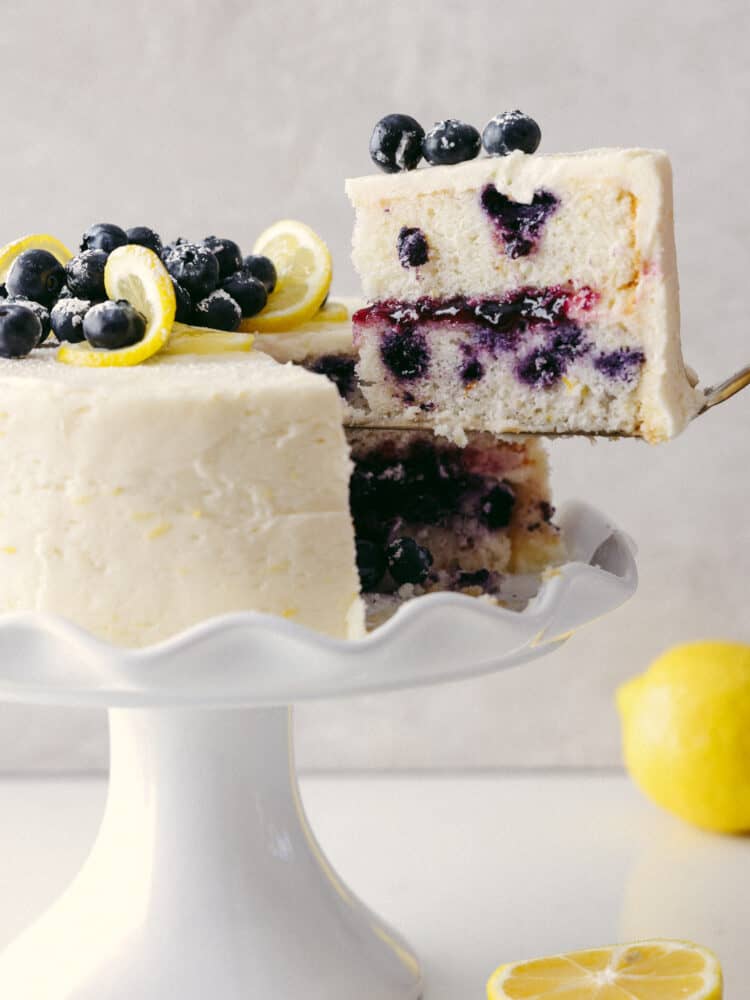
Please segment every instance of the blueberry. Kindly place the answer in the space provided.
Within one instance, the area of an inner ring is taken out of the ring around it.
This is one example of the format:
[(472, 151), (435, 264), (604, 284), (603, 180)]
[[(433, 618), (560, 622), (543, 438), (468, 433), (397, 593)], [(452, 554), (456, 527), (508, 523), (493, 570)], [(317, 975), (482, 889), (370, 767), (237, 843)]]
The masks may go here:
[(519, 362), (516, 371), (518, 378), (523, 382), (535, 388), (548, 388), (556, 384), (560, 379), (565, 371), (567, 359), (553, 350), (542, 348), (537, 348)]
[(66, 283), (61, 288), (58, 296), (58, 300), (65, 299), (73, 297)]
[(428, 575), (433, 562), (433, 557), (429, 550), (408, 537), (399, 537), (390, 543), (386, 550), (386, 559), (388, 568), (393, 579), (398, 585), (422, 583)]
[(208, 249), (197, 244), (184, 242), (173, 246), (163, 256), (164, 263), (172, 278), (184, 287), (194, 301), (203, 299), (216, 289), (219, 283), (219, 264), (217, 258)]
[(260, 281), (265, 287), (269, 296), (274, 290), (277, 282), (277, 274), (276, 269), (272, 261), (268, 257), (261, 255), (249, 255), (243, 258), (242, 269)]
[(480, 199), (481, 206), (490, 219), (503, 244), (505, 254), (513, 259), (530, 254), (536, 247), (548, 218), (558, 209), (559, 201), (555, 195), (543, 188), (535, 191), (530, 203), (516, 202), (501, 192), (491, 183), (483, 188)]
[(645, 362), (646, 358), (643, 352), (637, 349), (627, 347), (607, 353), (602, 353), (595, 358), (594, 363), (595, 369), (610, 378), (626, 382), (632, 381), (637, 375), (640, 368)]
[(192, 300), (186, 289), (172, 278), (172, 283), (175, 291), (176, 305), (175, 320), (182, 323), (188, 324), (192, 321), (193, 307)]
[(429, 256), (429, 249), (427, 240), (421, 229), (415, 228), (402, 227), (397, 238), (397, 253), (401, 266), (407, 269), (421, 266), (428, 262)]
[(267, 293), (265, 285), (248, 271), (242, 270), (229, 275), (222, 283), (222, 289), (236, 301), (240, 306), (242, 317), (248, 318), (254, 316), (265, 307), (267, 299)]
[(31, 299), (47, 307), (51, 306), (57, 297), (65, 281), (65, 270), (56, 258), (46, 250), (26, 250), (16, 258), (11, 267), (6, 282), (8, 296)]
[(424, 377), (428, 372), (430, 365), (430, 351), (424, 335), (410, 327), (388, 330), (381, 340), (380, 352), (383, 363), (397, 379), (409, 381)]
[(485, 371), (483, 364), (476, 358), (468, 358), (462, 365), (460, 369), (460, 376), (463, 383), (468, 387), (472, 386), (483, 378)]
[(107, 298), (104, 282), (104, 272), (108, 257), (108, 253), (101, 249), (92, 249), (83, 251), (71, 259), (66, 266), (67, 286), (73, 297), (95, 301)]
[(219, 263), (220, 279), (225, 278), (242, 268), (243, 258), (239, 247), (235, 241), (214, 236), (208, 236), (202, 240), (202, 245), (215, 255)]
[(517, 109), (496, 115), (486, 125), (482, 134), (482, 143), (487, 153), (493, 156), (504, 156), (515, 150), (530, 154), (535, 152), (541, 142), (541, 132), (537, 122)]
[(341, 396), (345, 399), (352, 393), (356, 382), (355, 369), (355, 359), (347, 355), (340, 355), (331, 354), (321, 356), (311, 365), (310, 370), (318, 374), (326, 375), (336, 385)]
[(433, 165), (449, 165), (473, 159), (478, 155), (481, 147), (481, 138), (477, 129), (471, 125), (452, 118), (436, 123), (433, 127), (425, 136), (423, 142), (423, 152), (426, 159)]
[(421, 125), (412, 117), (402, 114), (389, 114), (378, 121), (374, 128), (370, 139), (369, 148), (371, 158), (379, 168), (388, 173), (393, 173), (415, 169), (422, 157), (425, 133)]
[(32, 310), (38, 318), (42, 329), (39, 344), (44, 343), (50, 332), (50, 313), (48, 309), (35, 301), (20, 297), (10, 297), (6, 299), (7, 304), (15, 303), (26, 307)]
[(170, 243), (163, 245), (160, 255), (163, 260), (176, 248), (189, 243), (190, 241), (182, 237), (178, 237)]
[(160, 255), (163, 248), (160, 236), (150, 228), (142, 226), (129, 228), (126, 232), (127, 240), (130, 245), (139, 245), (147, 248)]
[(499, 483), (481, 498), (479, 508), (479, 519), (485, 526), (494, 531), (507, 527), (510, 523), (516, 500), (515, 492), (508, 483)]
[(365, 539), (356, 539), (356, 558), (362, 591), (369, 592), (376, 590), (386, 572), (386, 561), (385, 556), (380, 546), (373, 542)]
[(50, 316), (52, 329), (59, 342), (66, 341), (72, 343), (77, 343), (84, 340), (83, 320), (92, 305), (92, 301), (71, 297), (59, 300), (52, 310)]
[(85, 338), (93, 347), (114, 350), (130, 346), (139, 342), (143, 339), (146, 329), (146, 318), (125, 300), (103, 302), (90, 307), (83, 320), (83, 330)]
[(590, 350), (591, 344), (584, 336), (582, 331), (575, 323), (567, 322), (559, 325), (552, 339), (552, 346), (557, 355), (571, 361), (583, 356)]
[(227, 292), (218, 288), (205, 298), (198, 302), (194, 308), (192, 322), (197, 326), (232, 332), (238, 329), (242, 316), (240, 306)]
[(81, 250), (102, 250), (109, 254), (115, 249), (128, 244), (128, 237), (125, 231), (117, 225), (105, 223), (99, 223), (92, 226), (83, 234), (80, 247)]
[(40, 340), (42, 331), (39, 319), (32, 309), (27, 306), (17, 302), (1, 301), (0, 306), (0, 357), (9, 358), (14, 358), (26, 356), (36, 347)]

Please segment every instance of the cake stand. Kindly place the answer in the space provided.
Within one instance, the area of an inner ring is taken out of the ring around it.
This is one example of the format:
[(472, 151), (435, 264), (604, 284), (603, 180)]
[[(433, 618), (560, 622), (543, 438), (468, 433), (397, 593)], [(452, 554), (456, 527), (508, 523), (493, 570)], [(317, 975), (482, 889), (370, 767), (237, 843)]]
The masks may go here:
[(140, 651), (115, 648), (58, 619), (30, 614), (0, 617), (0, 699), (51, 705), (106, 706), (110, 713), (111, 775), (105, 814), (90, 857), (63, 896), (0, 956), (0, 997), (10, 1000), (276, 1000), (289, 997), (324, 1000), (414, 1000), (423, 992), (420, 966), (411, 948), (352, 893), (330, 865), (311, 831), (299, 795), (293, 759), (289, 706), (296, 702), (397, 689), (471, 677), (529, 661), (554, 651), (580, 626), (614, 609), (633, 594), (637, 582), (632, 543), (593, 509), (575, 504), (563, 513), (572, 561), (550, 576), (523, 612), (507, 610), (475, 598), (441, 593), (415, 599), (363, 641), (333, 640), (275, 617), (245, 612), (210, 621), (166, 642)]

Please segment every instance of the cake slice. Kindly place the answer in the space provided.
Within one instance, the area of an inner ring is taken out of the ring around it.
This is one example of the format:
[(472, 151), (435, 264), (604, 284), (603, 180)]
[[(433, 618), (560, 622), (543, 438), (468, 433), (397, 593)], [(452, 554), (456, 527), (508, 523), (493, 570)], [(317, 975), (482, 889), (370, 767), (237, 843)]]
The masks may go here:
[(683, 363), (679, 335), (679, 304), (672, 215), (671, 169), (666, 155), (655, 150), (602, 150), (567, 155), (533, 156), (520, 153), (384, 176), (373, 176), (347, 181), (347, 191), (356, 211), (352, 256), (370, 304), (353, 316), (359, 381), (372, 417), (382, 425), (429, 426), (461, 442), (469, 431), (635, 435), (654, 443), (671, 437), (683, 428), (703, 401)]

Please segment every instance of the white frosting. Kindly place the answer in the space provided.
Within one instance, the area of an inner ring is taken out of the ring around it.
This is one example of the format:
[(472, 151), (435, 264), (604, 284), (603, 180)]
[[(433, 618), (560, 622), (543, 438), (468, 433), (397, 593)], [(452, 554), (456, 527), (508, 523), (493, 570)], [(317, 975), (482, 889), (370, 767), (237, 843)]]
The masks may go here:
[(0, 611), (37, 610), (60, 614), (107, 639), (127, 645), (150, 644), (215, 614), (250, 609), (278, 614), (335, 636), (359, 636), (363, 627), (348, 501), (349, 459), (335, 386), (296, 367), (279, 365), (261, 353), (160, 358), (133, 368), (99, 370), (65, 366), (55, 361), (53, 351), (42, 349), (23, 361), (0, 361), (0, 462), (6, 471), (0, 484)]

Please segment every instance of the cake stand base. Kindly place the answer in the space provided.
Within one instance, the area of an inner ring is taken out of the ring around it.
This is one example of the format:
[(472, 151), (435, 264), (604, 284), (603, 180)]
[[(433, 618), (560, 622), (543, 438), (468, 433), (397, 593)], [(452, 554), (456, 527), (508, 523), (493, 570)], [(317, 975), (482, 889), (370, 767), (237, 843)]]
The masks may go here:
[(328, 863), (310, 829), (298, 792), (290, 730), (291, 712), (285, 708), (218, 710), (145, 708), (110, 710), (111, 778), (105, 814), (96, 843), (80, 874), (59, 901), (0, 958), (0, 996), (15, 1000), (232, 1000), (297, 996), (315, 1000), (414, 1000), (422, 994), (419, 962), (405, 943), (352, 894)]

